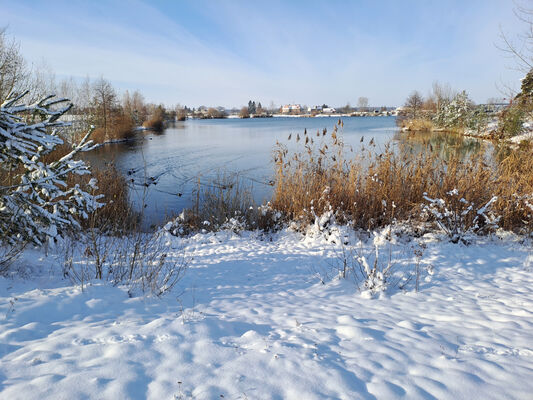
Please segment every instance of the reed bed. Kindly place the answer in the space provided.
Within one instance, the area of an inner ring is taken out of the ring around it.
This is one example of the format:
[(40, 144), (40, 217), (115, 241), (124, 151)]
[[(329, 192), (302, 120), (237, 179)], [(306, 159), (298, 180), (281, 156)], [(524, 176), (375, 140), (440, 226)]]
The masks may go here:
[[(430, 145), (423, 152), (394, 151), (390, 144), (381, 152), (370, 142), (356, 155), (345, 145), (339, 132), (343, 125), (340, 120), (329, 134), (326, 130), (315, 134), (289, 135), (289, 142), (296, 142), (292, 150), (285, 144), (277, 143), (274, 158), (276, 165), (275, 188), (271, 204), (274, 209), (281, 212), (287, 220), (312, 223), (316, 217), (327, 211), (333, 211), (339, 222), (353, 224), (355, 228), (374, 229), (399, 221), (423, 222), (428, 219), (425, 209), (428, 203), (426, 198), (442, 199), (449, 202), (449, 207), (455, 214), (467, 213), (466, 207), (481, 208), (497, 195), (497, 201), (491, 203), (491, 211), (499, 217), (499, 227), (516, 231), (531, 230), (531, 207), (533, 192), (533, 153), (530, 148), (517, 150), (499, 160), (488, 160), (482, 152), (465, 157), (451, 157), (446, 160), (439, 157)], [(465, 219), (465, 224), (474, 224), (476, 212), (472, 212)], [(450, 193), (457, 194), (452, 200)]]
[(430, 119), (424, 118), (414, 118), (410, 119), (406, 118), (400, 118), (399, 123), (400, 127), (408, 131), (432, 131), (435, 127), (434, 123)]

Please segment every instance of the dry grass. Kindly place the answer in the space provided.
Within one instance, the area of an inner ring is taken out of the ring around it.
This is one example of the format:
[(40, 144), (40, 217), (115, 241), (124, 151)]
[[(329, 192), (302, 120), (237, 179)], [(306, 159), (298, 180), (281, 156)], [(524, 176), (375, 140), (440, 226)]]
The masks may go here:
[(273, 208), (282, 212), (288, 220), (299, 220), (310, 224), (315, 217), (330, 209), (335, 212), (340, 222), (353, 223), (356, 228), (371, 229), (387, 225), (396, 220), (404, 221), (424, 219), (422, 209), (427, 202), (422, 195), (426, 193), (430, 198), (445, 198), (448, 192), (456, 189), (462, 198), (479, 207), (483, 206), (495, 195), (499, 197), (492, 210), (502, 217), (500, 224), (503, 228), (516, 230), (531, 229), (531, 213), (525, 202), (533, 193), (533, 152), (529, 150), (514, 152), (493, 164), (481, 155), (473, 155), (463, 159), (456, 157), (444, 160), (437, 155), (429, 145), (425, 152), (415, 154), (403, 151), (395, 152), (388, 147), (383, 152), (377, 153), (367, 149), (349, 159), (345, 158), (348, 153), (338, 133), (339, 122), (330, 135), (324, 132), (317, 136), (304, 134), (299, 140), (300, 150), (289, 153), (287, 146), (279, 144), (275, 152), (276, 172), (276, 183), (272, 204)]
[(195, 191), (194, 196), (193, 206), (185, 212), (186, 217), (182, 224), (186, 231), (196, 231), (201, 229), (209, 231), (216, 231), (232, 224), (236, 227), (247, 228), (251, 228), (254, 222), (256, 213), (254, 208), (252, 195), (250, 190), (243, 188), (242, 183), (237, 176), (222, 175), (211, 181), (202, 183), (198, 178), (198, 185)]
[(269, 204), (257, 207), (253, 199), (251, 186), (245, 185), (238, 175), (221, 174), (218, 178), (201, 183), (198, 179), (198, 186), (194, 194), (193, 206), (185, 210), (181, 217), (174, 220), (175, 224), (170, 231), (182, 234), (186, 234), (203, 230), (207, 231), (230, 230), (237, 232), (244, 230), (250, 230), (259, 229), (265, 231), (271, 231), (278, 228), (276, 213)]
[[(81, 226), (86, 229), (98, 229), (107, 233), (118, 233), (120, 234), (135, 230), (139, 222), (139, 217), (138, 213), (134, 211), (128, 197), (129, 192), (126, 180), (120, 172), (116, 169), (114, 165), (109, 165), (99, 168), (91, 167), (92, 174), (80, 176), (76, 175), (69, 177), (68, 185), (79, 184), (94, 195), (102, 195), (100, 202), (106, 204), (93, 213), (86, 219), (80, 219)], [(91, 190), (87, 185), (90, 178), (96, 178), (98, 190)]]
[(413, 119), (400, 119), (400, 127), (404, 129), (410, 131), (432, 131), (435, 127), (433, 122), (429, 119), (419, 118)]

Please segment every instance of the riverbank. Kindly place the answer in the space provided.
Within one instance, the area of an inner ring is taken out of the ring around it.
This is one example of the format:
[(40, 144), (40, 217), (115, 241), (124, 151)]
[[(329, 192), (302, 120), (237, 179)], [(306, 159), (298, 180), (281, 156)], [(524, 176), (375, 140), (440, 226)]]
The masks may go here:
[(499, 127), (499, 122), (496, 118), (489, 122), (482, 128), (477, 130), (466, 128), (444, 128), (435, 126), (432, 120), (428, 119), (418, 119), (416, 120), (407, 120), (402, 122), (401, 127), (401, 132), (432, 132), (456, 134), (468, 137), (502, 143), (506, 143), (513, 146), (522, 143), (533, 143), (533, 122), (529, 121), (525, 122), (520, 133), (510, 137), (505, 137), (502, 133)]

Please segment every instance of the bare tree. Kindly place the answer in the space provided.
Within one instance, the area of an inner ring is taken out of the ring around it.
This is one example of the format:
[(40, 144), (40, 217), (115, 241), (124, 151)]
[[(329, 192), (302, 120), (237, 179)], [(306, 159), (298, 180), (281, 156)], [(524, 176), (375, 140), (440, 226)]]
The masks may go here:
[(250, 118), (250, 114), (248, 110), (248, 107), (244, 106), (241, 110), (239, 114), (239, 117), (242, 118)]
[(143, 95), (139, 91), (135, 90), (131, 97), (131, 101), (133, 112), (135, 116), (134, 119), (139, 124), (143, 122), (147, 119), (147, 109)]
[(110, 118), (110, 114), (117, 104), (116, 94), (114, 89), (110, 83), (103, 78), (101, 78), (93, 84), (93, 99), (94, 117), (96, 125), (103, 128), (105, 137), (107, 138), (108, 134)]
[(359, 111), (366, 111), (368, 106), (369, 101), (367, 97), (359, 97), (358, 100), (358, 107)]
[(417, 117), (422, 107), (424, 100), (422, 96), (419, 92), (415, 90), (408, 97), (405, 104), (405, 107), (409, 109), (413, 117)]
[(533, 9), (516, 4), (514, 12), (518, 20), (525, 25), (524, 31), (515, 38), (513, 39), (506, 35), (500, 27), (500, 37), (503, 42), (496, 47), (508, 54), (509, 57), (514, 59), (517, 64), (517, 68), (521, 71), (528, 72), (533, 68)]
[(28, 74), (25, 61), (21, 54), (19, 43), (13, 39), (9, 40), (7, 37), (5, 29), (0, 29), (0, 104), (3, 103), (11, 92), (16, 91), (21, 92), (22, 90), (20, 86), (23, 80), (27, 78)]
[(451, 101), (457, 93), (454, 91), (449, 83), (439, 83), (438, 81), (434, 81), (432, 85), (432, 91), (431, 95), (436, 103), (438, 109), (444, 104)]

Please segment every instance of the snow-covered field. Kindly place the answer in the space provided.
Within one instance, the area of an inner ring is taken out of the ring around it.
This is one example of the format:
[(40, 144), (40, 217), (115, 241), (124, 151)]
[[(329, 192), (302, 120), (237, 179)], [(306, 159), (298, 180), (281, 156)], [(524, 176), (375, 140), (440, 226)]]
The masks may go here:
[[(434, 265), (434, 275), (424, 274), (419, 292), (394, 290), (372, 298), (360, 294), (352, 281), (333, 278), (322, 284), (317, 276), (334, 275), (331, 269), (340, 255), (340, 247), (322, 238), (302, 238), (299, 234), (287, 232), (265, 237), (255, 233), (232, 234), (225, 232), (195, 236), (187, 239), (171, 238), (173, 247), (184, 250), (192, 261), (184, 279), (163, 299), (141, 296), (130, 298), (125, 289), (96, 282), (82, 290), (61, 277), (59, 258), (29, 250), (21, 261), (32, 278), (0, 278), (0, 399), (319, 399), (532, 399), (533, 393), (533, 257), (530, 246), (516, 238), (480, 238), (468, 246), (427, 238), (422, 263)], [(397, 246), (393, 257), (412, 263), (411, 242)]]

